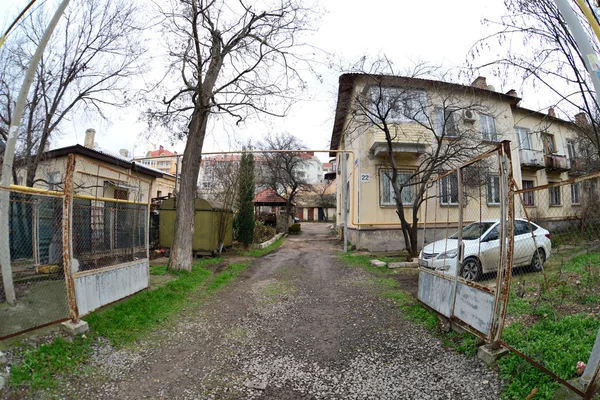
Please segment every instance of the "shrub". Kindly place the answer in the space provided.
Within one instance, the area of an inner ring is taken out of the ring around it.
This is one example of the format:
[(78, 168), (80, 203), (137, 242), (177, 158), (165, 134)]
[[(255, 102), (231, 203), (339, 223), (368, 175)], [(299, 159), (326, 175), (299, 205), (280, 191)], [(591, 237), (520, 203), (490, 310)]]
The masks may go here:
[(265, 225), (263, 221), (256, 220), (254, 228), (254, 243), (262, 243), (270, 239), (275, 236), (276, 232), (275, 228), (268, 225)]
[(297, 234), (301, 232), (301, 224), (297, 223), (294, 223), (296, 224), (292, 224), (288, 229), (288, 232), (291, 234)]

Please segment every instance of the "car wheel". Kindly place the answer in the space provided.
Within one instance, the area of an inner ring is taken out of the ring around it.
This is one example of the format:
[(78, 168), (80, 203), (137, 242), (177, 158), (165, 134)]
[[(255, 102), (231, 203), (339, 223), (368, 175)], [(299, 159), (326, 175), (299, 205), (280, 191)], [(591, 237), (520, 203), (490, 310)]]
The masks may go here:
[(464, 260), (462, 266), (460, 274), (461, 277), (467, 280), (475, 281), (480, 279), (483, 274), (481, 264), (477, 258), (473, 257), (469, 257)]
[(545, 261), (545, 253), (543, 249), (538, 249), (533, 255), (531, 263), (531, 269), (535, 272), (539, 272), (543, 270), (543, 265)]

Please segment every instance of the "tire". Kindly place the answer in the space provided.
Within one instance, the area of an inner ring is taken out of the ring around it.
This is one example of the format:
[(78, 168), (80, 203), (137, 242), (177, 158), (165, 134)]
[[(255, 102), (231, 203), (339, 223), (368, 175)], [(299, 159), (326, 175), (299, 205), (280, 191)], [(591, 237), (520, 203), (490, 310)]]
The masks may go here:
[(480, 280), (483, 274), (482, 267), (480, 262), (477, 258), (473, 257), (467, 257), (463, 262), (460, 273), (461, 277), (467, 280), (475, 281)]
[(530, 266), (532, 271), (535, 272), (541, 272), (543, 269), (543, 265), (545, 261), (545, 254), (544, 249), (540, 248), (535, 252), (534, 252)]

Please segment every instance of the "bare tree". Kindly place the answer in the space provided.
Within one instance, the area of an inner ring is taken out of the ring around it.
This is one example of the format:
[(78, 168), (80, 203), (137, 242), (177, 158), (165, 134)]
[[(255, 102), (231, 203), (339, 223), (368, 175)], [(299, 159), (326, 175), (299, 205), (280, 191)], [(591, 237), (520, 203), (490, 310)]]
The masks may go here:
[[(139, 59), (145, 50), (140, 41), (142, 27), (138, 22), (139, 9), (131, 2), (123, 0), (76, 0), (71, 3), (45, 51), (36, 73), (19, 133), (18, 156), (22, 161), (21, 166), (26, 172), (25, 185), (34, 186), (37, 170), (43, 153), (56, 133), (60, 131), (61, 124), (78, 111), (92, 112), (102, 117), (106, 106), (124, 106), (132, 95), (128, 91), (130, 78), (144, 71)], [(19, 87), (14, 85), (20, 82), (18, 78), (27, 66), (41, 38), (50, 16), (48, 7), (41, 7), (25, 19), (2, 50), (0, 78), (0, 134), (5, 139)]]
[[(221, 0), (173, 0), (171, 9), (163, 12), (165, 16), (165, 37), (170, 38), (169, 51), (172, 62), (171, 70), (180, 88), (164, 98), (160, 107), (154, 107), (147, 112), (150, 129), (160, 125), (186, 139), (181, 175), (181, 188), (177, 203), (176, 233), (173, 242), (169, 267), (173, 269), (192, 269), (193, 198), (197, 181), (202, 150), (210, 115), (220, 114), (234, 118), (240, 124), (250, 113), (265, 113), (278, 116), (284, 115), (288, 109), (293, 89), (304, 85), (297, 69), (300, 33), (308, 28), (310, 11), (295, 0), (288, 0), (255, 4), (244, 0), (234, 3)], [(278, 97), (278, 101), (272, 101), (274, 96)]]
[[(356, 92), (349, 113), (353, 118), (347, 125), (346, 137), (351, 140), (374, 130), (384, 136), (382, 146), (372, 151), (387, 155), (384, 160), (388, 167), (383, 173), (386, 178), (382, 183), (383, 190), (388, 190), (389, 197), (395, 206), (409, 258), (418, 257), (418, 231), (419, 209), (427, 199), (430, 182), (446, 172), (478, 154), (491, 143), (499, 140), (500, 134), (493, 124), (480, 132), (474, 125), (474, 119), (465, 119), (465, 111), (481, 116), (492, 117), (497, 111), (485, 103), (485, 97), (496, 95), (491, 91), (484, 95), (475, 93), (474, 88), (444, 82), (414, 79), (415, 75), (404, 77), (394, 75), (393, 65), (387, 60), (374, 63), (371, 72), (365, 73), (363, 90)], [(415, 155), (410, 170), (405, 171), (399, 167), (399, 152), (406, 152), (407, 145)], [(450, 184), (435, 196), (457, 199), (456, 184)], [(414, 71), (421, 77), (429, 70), (422, 65)]]
[[(302, 171), (307, 161), (302, 157), (305, 153), (293, 151), (307, 148), (304, 144), (296, 137), (288, 133), (282, 133), (275, 135), (267, 135), (264, 140), (258, 143), (258, 148), (266, 151), (263, 155), (262, 165), (259, 174), (258, 180), (262, 186), (270, 187), (286, 199), (285, 223), (283, 227), (284, 231), (287, 231), (287, 222), (292, 213), (293, 204), (298, 193), (304, 190), (308, 190), (310, 186), (304, 171)], [(268, 152), (274, 150), (279, 152)]]
[[(491, 68), (496, 76), (503, 77), (507, 80), (517, 78), (524, 85), (529, 84), (536, 88), (544, 88), (554, 94), (554, 104), (547, 104), (560, 110), (570, 118), (583, 111), (590, 124), (580, 124), (579, 133), (583, 149), (591, 146), (597, 155), (600, 155), (600, 108), (593, 85), (585, 66), (584, 57), (588, 56), (581, 53), (565, 21), (553, 0), (504, 0), (509, 13), (502, 16), (499, 21), (484, 20), (489, 25), (498, 27), (498, 32), (477, 41), (469, 54), (469, 62), (472, 69)], [(580, 17), (583, 26), (588, 30), (590, 38), (596, 37), (579, 9), (574, 9)], [(600, 47), (597, 40), (591, 40), (596, 54), (600, 53)], [(487, 59), (491, 55), (490, 49), (500, 49), (491, 60)], [(589, 7), (590, 2), (585, 0)]]

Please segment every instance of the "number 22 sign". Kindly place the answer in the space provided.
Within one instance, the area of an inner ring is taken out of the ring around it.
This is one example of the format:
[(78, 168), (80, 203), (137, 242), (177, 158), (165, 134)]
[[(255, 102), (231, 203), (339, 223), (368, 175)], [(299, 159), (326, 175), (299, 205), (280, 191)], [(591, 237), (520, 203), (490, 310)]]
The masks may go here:
[(370, 182), (370, 174), (361, 174), (360, 177), (360, 181), (363, 182)]

